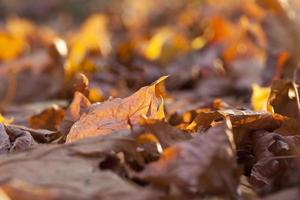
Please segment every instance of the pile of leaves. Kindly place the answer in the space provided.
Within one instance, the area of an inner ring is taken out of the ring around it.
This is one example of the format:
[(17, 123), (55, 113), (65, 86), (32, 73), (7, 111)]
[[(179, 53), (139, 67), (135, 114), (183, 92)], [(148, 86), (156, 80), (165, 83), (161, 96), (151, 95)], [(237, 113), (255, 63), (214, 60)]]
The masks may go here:
[[(66, 21), (46, 26), (49, 22), (39, 25), (27, 19), (18, 17), (7, 17), (0, 27), (0, 175), (0, 199), (8, 200), (57, 199), (173, 199), (297, 199), (300, 195), (300, 125), (299, 78), (300, 14), (300, 4), (295, 1), (264, 0), (230, 1), (205, 0), (175, 1), (171, 4), (162, 0), (145, 1), (123, 0), (105, 5), (100, 13), (93, 13), (80, 24), (66, 25)], [(48, 1), (54, 5), (61, 1)]]

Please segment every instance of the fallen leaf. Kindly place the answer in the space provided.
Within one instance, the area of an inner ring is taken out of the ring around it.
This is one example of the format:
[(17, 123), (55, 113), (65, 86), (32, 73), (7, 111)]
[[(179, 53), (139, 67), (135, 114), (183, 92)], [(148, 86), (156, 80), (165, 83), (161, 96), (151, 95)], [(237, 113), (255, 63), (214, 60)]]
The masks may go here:
[(300, 123), (299, 125), (300, 120), (299, 119), (289, 118), (285, 118), (282, 123), (280, 127), (274, 131), (274, 132), (278, 133), (282, 135), (299, 135), (300, 129)]
[(253, 153), (257, 161), (254, 165), (251, 171), (250, 182), (257, 191), (262, 193), (271, 189), (275, 190), (279, 187), (285, 187), (290, 185), (297, 184), (299, 179), (300, 174), (293, 172), (300, 170), (300, 163), (297, 159), (297, 155), (294, 154), (297, 150), (294, 148), (300, 145), (298, 136), (287, 136), (289, 137), (281, 136), (277, 133), (273, 133), (262, 131), (257, 131), (254, 133), (252, 133), (253, 147)]
[(18, 135), (23, 135), (25, 131), (26, 135), (28, 135), (29, 132), (30, 134), (36, 142), (41, 143), (49, 143), (53, 141), (54, 140), (58, 139), (61, 135), (62, 134), (57, 131), (52, 131), (44, 129), (34, 129), (28, 128), (24, 126), (14, 125), (6, 125), (5, 127), (8, 133), (10, 133), (15, 137)]
[(157, 87), (159, 84), (167, 78), (167, 76), (163, 76), (155, 82), (148, 86), (142, 88), (132, 95), (126, 98), (122, 99), (118, 98), (111, 100), (106, 101), (98, 104), (93, 104), (86, 114), (82, 115), (78, 121), (73, 124), (67, 137), (66, 141), (69, 143), (74, 141), (85, 137), (89, 137), (99, 135), (104, 135), (109, 134), (117, 130), (125, 129), (131, 124), (136, 124), (143, 114), (149, 118), (153, 118), (160, 111), (159, 106), (160, 96), (160, 92)]
[(12, 118), (8, 119), (6, 118), (1, 114), (0, 115), (0, 123), (9, 124), (13, 122), (15, 120)]
[(252, 106), (255, 111), (266, 111), (271, 109), (267, 109), (269, 94), (270, 96), (270, 88), (268, 87), (260, 87), (259, 85), (255, 84), (252, 85), (252, 89), (251, 104)]
[(274, 159), (271, 158), (275, 156), (269, 149), (270, 145), (274, 142), (273, 134), (262, 131), (258, 131), (253, 135), (254, 141), (253, 148), (254, 154), (256, 158), (258, 161), (253, 167), (251, 171), (251, 176), (250, 180), (252, 184), (255, 188), (263, 187), (266, 185), (271, 185), (276, 176), (280, 169), (280, 165), (278, 160)]
[(21, 54), (25, 50), (26, 46), (26, 41), (25, 41), (21, 38), (19, 38), (15, 36), (8, 32), (5, 32), (1, 31), (0, 34), (0, 52), (1, 52), (0, 56), (0, 60), (5, 60), (5, 61), (14, 59), (15, 58)]
[(69, 107), (66, 112), (64, 117), (59, 127), (59, 131), (60, 131), (65, 135), (67, 135), (69, 132), (72, 126), (80, 117), (83, 113), (87, 112), (88, 108), (92, 105), (91, 104), (87, 98), (81, 93), (79, 92), (75, 92), (74, 95), (73, 99)]
[(0, 152), (1, 154), (4, 153), (8, 152), (11, 146), (8, 134), (7, 134), (4, 126), (1, 122), (0, 124)]
[(76, 91), (82, 93), (85, 97), (89, 96), (89, 81), (88, 79), (84, 74), (80, 73), (78, 74), (76, 74), (74, 78), (74, 82), (73, 86), (74, 94)]
[(178, 32), (177, 33), (175, 28), (169, 27), (162, 27), (156, 31), (146, 45), (146, 47), (143, 53), (146, 58), (150, 60), (158, 60), (163, 63), (170, 61), (172, 57), (180, 55), (188, 51), (191, 47), (188, 40), (187, 39), (182, 33)]
[(16, 102), (21, 103), (33, 101), (44, 100), (51, 98), (57, 97), (62, 88), (63, 84), (63, 69), (61, 65), (51, 58), (46, 48), (42, 50), (35, 52), (15, 60), (8, 62), (0, 64), (0, 76), (3, 81), (3, 87), (0, 88), (0, 95), (2, 106), (6, 106), (12, 102)]
[(102, 55), (107, 55), (111, 52), (110, 34), (108, 30), (108, 19), (105, 15), (101, 14), (94, 14), (87, 19), (83, 24), (78, 32), (72, 36), (69, 42), (71, 45), (70, 50), (65, 67), (66, 77), (69, 78), (73, 76), (76, 72), (81, 70), (80, 65), (89, 51), (100, 51)]
[(199, 128), (207, 128), (211, 126), (213, 121), (219, 121), (225, 118), (225, 117), (229, 117), (233, 126), (233, 127), (237, 127), (248, 128), (254, 130), (258, 130), (262, 129), (269, 130), (274, 130), (280, 127), (283, 121), (284, 121), (284, 117), (280, 115), (266, 112), (257, 112), (249, 110), (226, 109), (224, 110), (213, 111), (205, 112), (200, 112), (195, 119), (191, 122), (187, 128), (189, 130), (196, 130)]
[(42, 112), (48, 108), (54, 106), (61, 108), (67, 107), (68, 103), (66, 100), (48, 100), (50, 101), (33, 102), (20, 105), (11, 105), (5, 108), (5, 117), (9, 119), (13, 119), (13, 120), (10, 124), (20, 125), (25, 126), (30, 126), (29, 123), (28, 118)]
[(261, 199), (264, 200), (275, 200), (282, 199), (297, 200), (299, 198), (300, 194), (299, 188), (297, 187), (293, 187), (295, 188), (291, 188), (283, 190), (267, 196)]
[[(187, 1), (179, 0), (169, 3), (163, 0), (145, 1), (125, 0), (121, 1), (85, 0), (67, 1), (54, 0), (42, 1), (30, 0), (24, 1), (0, 0), (0, 114), (0, 200), (20, 200), (43, 199), (49, 200), (72, 199), (94, 200), (132, 199), (189, 200), (242, 199), (299, 199), (300, 171), (300, 105), (299, 100), (300, 64), (300, 1), (284, 0), (253, 0), (247, 1), (227, 0)], [(165, 91), (163, 82), (165, 73), (170, 75)], [(25, 18), (10, 17), (11, 14)]]
[(237, 171), (237, 167), (233, 150), (231, 144), (223, 126), (210, 128), (206, 133), (203, 133), (188, 141), (178, 143), (166, 149), (159, 160), (146, 166), (145, 170), (136, 175), (142, 179), (150, 182), (158, 187), (169, 187), (172, 185), (176, 185), (179, 189), (187, 192), (205, 194), (205, 193), (216, 194), (222, 194), (223, 197), (227, 195), (232, 197), (236, 196), (236, 188), (239, 181), (239, 177)]
[(274, 112), (282, 115), (294, 118), (299, 118), (300, 112), (299, 108), (300, 110), (299, 96), (297, 86), (295, 83), (288, 81), (280, 80), (276, 80), (272, 82), (270, 96), (268, 101), (268, 105), (273, 107)]
[(0, 171), (2, 174), (0, 187), (10, 198), (23, 199), (37, 198), (56, 199), (151, 199), (155, 199), (159, 197), (160, 193), (148, 188), (143, 188), (119, 177), (110, 171), (100, 169), (99, 164), (105, 157), (107, 153), (114, 152), (124, 152), (126, 156), (130, 156), (130, 152), (135, 152), (135, 140), (121, 134), (114, 134), (116, 135), (96, 137), (67, 145), (51, 145), (35, 147), (28, 151), (19, 152), (12, 155), (3, 155), (0, 159)]
[(1, 123), (0, 126), (0, 134), (1, 140), (0, 149), (0, 153), (5, 153), (14, 151), (19, 150), (24, 150), (29, 148), (36, 144), (36, 143), (31, 135), (28, 131), (24, 131), (17, 129), (11, 130), (13, 129), (9, 129), (6, 127)]
[(140, 122), (142, 127), (144, 127), (146, 131), (156, 136), (158, 139), (163, 148), (166, 148), (171, 146), (178, 142), (180, 142), (191, 139), (192, 135), (191, 134), (177, 129), (166, 122), (161, 121), (159, 120), (149, 119), (140, 120), (143, 122)]
[(65, 113), (64, 110), (56, 105), (52, 105), (52, 106), (35, 115), (31, 116), (28, 120), (29, 120), (30, 127), (36, 129), (40, 129), (57, 130), (58, 126), (61, 122), (64, 117)]

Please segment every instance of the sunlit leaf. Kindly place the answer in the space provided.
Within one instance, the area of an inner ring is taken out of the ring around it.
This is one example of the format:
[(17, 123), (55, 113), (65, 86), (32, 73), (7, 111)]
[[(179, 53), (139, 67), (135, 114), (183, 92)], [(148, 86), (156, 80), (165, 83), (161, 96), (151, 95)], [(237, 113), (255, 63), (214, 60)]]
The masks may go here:
[(102, 91), (97, 88), (90, 88), (89, 91), (88, 99), (92, 102), (98, 102), (103, 100), (103, 94), (100, 92)]
[(274, 112), (286, 116), (294, 118), (299, 118), (300, 116), (300, 107), (298, 90), (298, 86), (294, 82), (282, 80), (274, 80), (272, 83), (271, 87), (270, 96), (268, 100), (268, 105), (273, 108)]
[(268, 100), (270, 93), (270, 88), (268, 87), (260, 87), (259, 85), (255, 84), (253, 84), (252, 87), (252, 91), (251, 102), (252, 106), (255, 111), (266, 111), (271, 109), (267, 109), (267, 106)]
[(206, 43), (205, 39), (203, 37), (199, 36), (199, 37), (194, 38), (191, 44), (192, 48), (198, 50), (196, 49), (201, 49)]
[[(130, 124), (138, 123), (139, 119), (143, 115), (148, 118), (155, 118), (158, 112), (162, 112), (159, 107), (161, 97), (156, 91), (157, 86), (167, 78), (167, 76), (163, 76), (149, 86), (145, 86), (132, 95), (124, 99), (118, 98), (106, 101), (98, 104), (92, 105), (86, 114), (82, 115), (78, 121), (73, 125), (67, 137), (67, 142), (72, 142), (82, 138), (100, 135), (106, 135), (114, 132), (115, 131), (128, 128)], [(161, 118), (162, 113), (157, 117)]]
[(28, 20), (20, 18), (9, 18), (6, 24), (6, 28), (10, 33), (16, 37), (20, 38), (25, 39), (30, 36), (34, 36), (33, 35), (36, 30), (36, 28), (33, 23)]
[(149, 42), (148, 46), (145, 52), (145, 55), (148, 59), (153, 60), (157, 59), (160, 57), (162, 48), (164, 43), (166, 42), (168, 38), (170, 38), (172, 33), (170, 30), (166, 29), (164, 30), (162, 30), (153, 36)]
[(8, 118), (10, 119), (5, 118), (1, 113), (0, 115), (0, 123), (9, 124), (13, 122), (15, 120), (12, 118)]
[(68, 77), (69, 76), (76, 72), (79, 68), (80, 63), (82, 62), (86, 55), (90, 51), (100, 51), (102, 55), (107, 55), (110, 53), (111, 49), (110, 39), (110, 35), (107, 29), (108, 20), (106, 16), (100, 14), (96, 14), (91, 16), (85, 21), (81, 27), (79, 32), (72, 36), (70, 40), (70, 51), (68, 56), (68, 60), (65, 66), (66, 72)]
[(182, 53), (186, 51), (190, 48), (190, 45), (187, 39), (182, 34), (175, 32), (176, 31), (169, 27), (165, 27), (163, 28), (158, 30), (152, 37), (149, 42), (146, 46), (146, 48), (144, 51), (144, 56), (150, 60), (155, 60), (159, 59), (163, 61), (167, 61), (168, 60), (172, 57), (180, 52)]
[(26, 41), (23, 40), (23, 38), (20, 38), (13, 35), (7, 32), (0, 32), (0, 60), (10, 60), (15, 58), (21, 54), (26, 48)]

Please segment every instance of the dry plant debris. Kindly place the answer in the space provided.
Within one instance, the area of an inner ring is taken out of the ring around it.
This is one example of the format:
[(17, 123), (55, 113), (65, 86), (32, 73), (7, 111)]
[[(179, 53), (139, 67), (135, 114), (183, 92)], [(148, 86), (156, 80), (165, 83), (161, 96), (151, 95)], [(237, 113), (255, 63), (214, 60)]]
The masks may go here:
[(299, 92), (300, 72), (300, 2), (289, 0), (230, 0), (226, 1), (210, 0), (170, 1), (158, 0), (126, 0), (120, 1), (90, 0), (61, 1), (57, 0), (39, 1), (29, 0), (24, 2), (0, 0), (0, 200), (22, 200), (45, 199), (49, 200), (82, 199), (128, 200), (235, 199), (300, 199), (300, 100)]

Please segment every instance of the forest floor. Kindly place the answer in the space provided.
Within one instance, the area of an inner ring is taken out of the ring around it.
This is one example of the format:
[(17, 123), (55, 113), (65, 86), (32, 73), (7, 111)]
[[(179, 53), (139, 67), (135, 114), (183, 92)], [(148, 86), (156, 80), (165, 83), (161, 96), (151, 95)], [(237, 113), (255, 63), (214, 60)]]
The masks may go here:
[(48, 200), (83, 199), (127, 200), (238, 199), (298, 199), (300, 195), (300, 114), (299, 90), (300, 2), (285, 0), (230, 0), (226, 1), (212, 0), (175, 0), (171, 2), (163, 0), (136, 0), (108, 1), (100, 0), (32, 1), (0, 0), (0, 184), (0, 200), (23, 200), (44, 199)]

